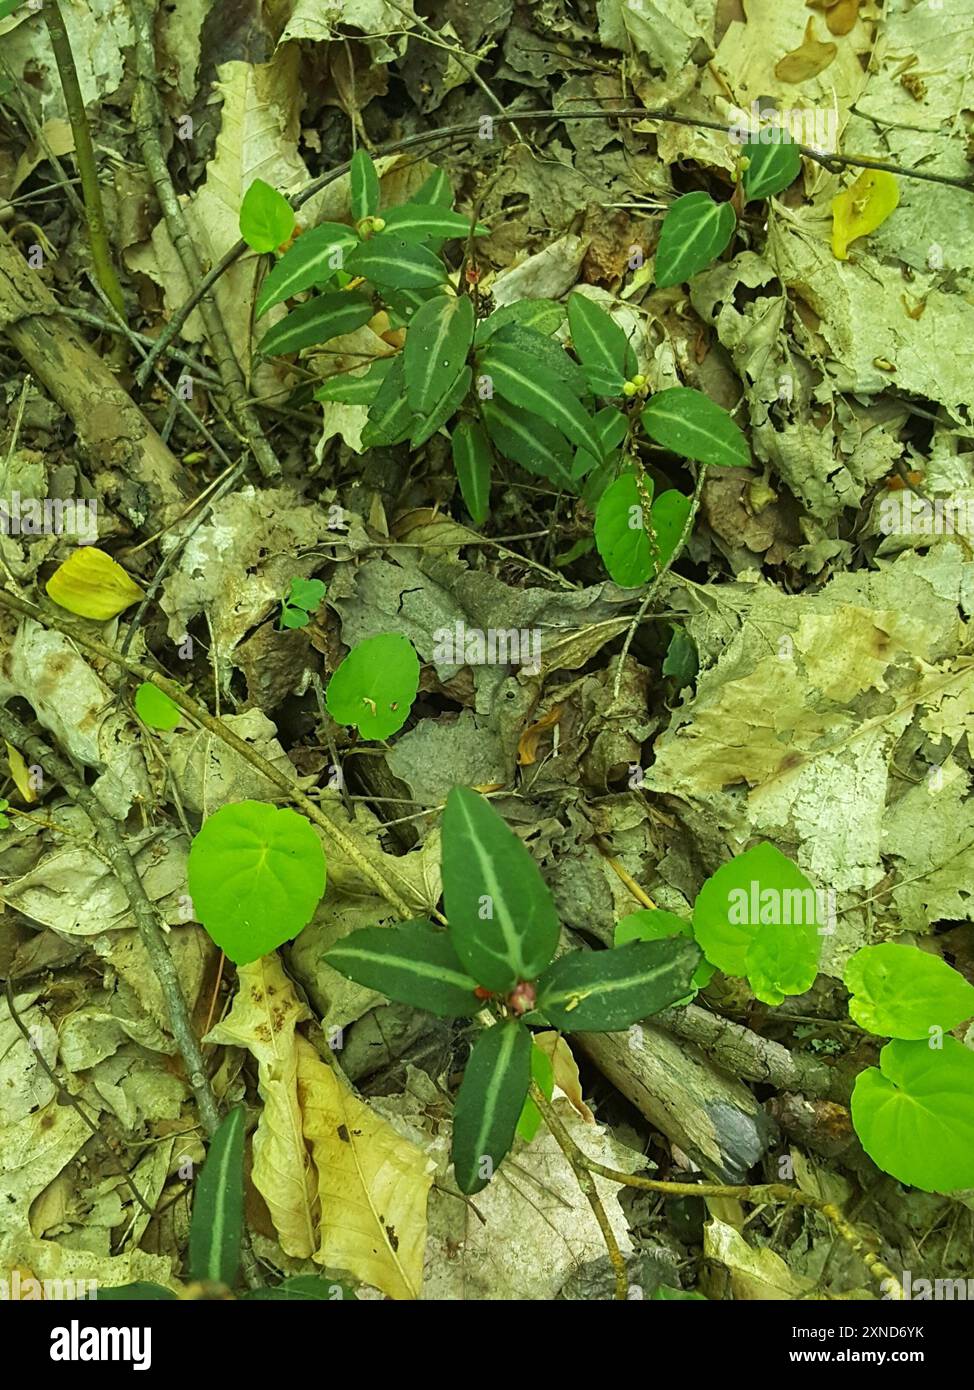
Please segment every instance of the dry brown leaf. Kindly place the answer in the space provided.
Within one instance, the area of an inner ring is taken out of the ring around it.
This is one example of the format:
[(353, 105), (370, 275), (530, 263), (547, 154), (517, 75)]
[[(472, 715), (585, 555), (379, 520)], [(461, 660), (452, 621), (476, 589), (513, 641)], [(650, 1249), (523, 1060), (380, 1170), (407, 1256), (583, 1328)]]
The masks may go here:
[(321, 1208), (320, 1242), (313, 1259), (329, 1268), (345, 1270), (395, 1299), (417, 1299), (421, 1291), (427, 1224), (427, 1199), (435, 1166), (414, 1144), (400, 1136), (387, 1121), (356, 1097), (336, 1070), (323, 1062), (309, 1042), (297, 1036), (297, 1086), (305, 1132), (317, 1167)]
[(782, 81), (795, 84), (803, 82), (818, 75), (826, 69), (836, 57), (838, 49), (835, 43), (818, 41), (814, 35), (814, 19), (809, 19), (802, 45), (783, 57), (775, 66), (775, 75)]
[(539, 743), (543, 734), (557, 726), (560, 721), (564, 707), (562, 704), (557, 704), (536, 722), (528, 727), (521, 735), (518, 744), (517, 762), (521, 766), (529, 766), (536, 762)]
[(552, 1064), (555, 1085), (563, 1092), (577, 1113), (588, 1123), (595, 1123), (595, 1116), (583, 1099), (579, 1071), (573, 1055), (567, 1042), (561, 1034), (553, 1030), (533, 1034), (533, 1041), (549, 1058)]

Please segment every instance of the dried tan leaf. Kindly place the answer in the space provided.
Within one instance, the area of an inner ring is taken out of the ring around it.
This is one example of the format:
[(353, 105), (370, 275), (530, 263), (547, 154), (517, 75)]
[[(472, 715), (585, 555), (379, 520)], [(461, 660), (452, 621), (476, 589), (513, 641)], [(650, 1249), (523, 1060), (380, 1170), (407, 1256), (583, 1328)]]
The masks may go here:
[(809, 19), (802, 45), (784, 56), (775, 66), (775, 75), (782, 81), (796, 84), (809, 80), (824, 71), (836, 57), (838, 49), (835, 43), (818, 41), (814, 35), (814, 19)]
[(595, 1116), (583, 1099), (579, 1071), (573, 1055), (565, 1038), (556, 1031), (552, 1030), (533, 1034), (533, 1042), (548, 1056), (552, 1063), (555, 1084), (565, 1095), (578, 1114), (589, 1124), (595, 1123)]

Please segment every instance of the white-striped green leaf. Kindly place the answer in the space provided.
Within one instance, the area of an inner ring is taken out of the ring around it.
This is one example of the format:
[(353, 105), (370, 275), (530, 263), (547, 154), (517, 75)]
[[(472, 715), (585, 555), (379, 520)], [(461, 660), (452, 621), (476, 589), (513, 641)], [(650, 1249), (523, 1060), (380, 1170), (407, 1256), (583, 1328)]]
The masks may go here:
[(549, 376), (567, 386), (574, 396), (581, 398), (590, 394), (590, 387), (585, 373), (559, 342), (527, 325), (515, 321), (501, 326), (491, 338), (491, 347), (498, 347), (502, 345), (516, 350), (533, 363), (536, 376)]
[(538, 371), (537, 363), (528, 355), (506, 344), (497, 342), (495, 337), (491, 341), (480, 362), (480, 372), (492, 382), (493, 390), (513, 405), (532, 412), (549, 422), (572, 442), (597, 456), (601, 456), (601, 440), (591, 417), (568, 387), (561, 381)]
[(242, 201), (239, 216), (240, 235), (252, 249), (260, 253), (269, 253), (288, 240), (293, 233), (295, 225), (294, 213), (287, 199), (278, 191), (258, 177), (249, 186)]
[(729, 202), (718, 204), (703, 191), (693, 191), (676, 200), (665, 215), (655, 258), (655, 282), (659, 289), (682, 283), (712, 263), (726, 248), (733, 236), (736, 225), (735, 213)]
[(785, 131), (775, 130), (773, 140), (752, 139), (743, 146), (741, 153), (748, 161), (743, 176), (744, 190), (748, 200), (771, 197), (783, 191), (793, 183), (801, 168), (801, 156), (797, 145)]
[(432, 289), (446, 282), (446, 272), (440, 260), (427, 247), (410, 242), (399, 234), (381, 233), (362, 243), (347, 256), (345, 268), (350, 274), (364, 277), (379, 286), (395, 289)]
[(538, 984), (537, 1010), (553, 1027), (568, 1031), (617, 1032), (676, 1003), (692, 991), (692, 977), (703, 955), (694, 941), (682, 936), (649, 941), (633, 941), (611, 950), (573, 951), (554, 962), (544, 974)]
[(472, 301), (467, 296), (449, 297), (440, 295), (429, 300), (415, 314), (411, 320), (403, 353), (404, 372), (408, 399), (412, 410), (424, 415), (432, 411), (456, 377), (464, 363), (473, 340), (475, 319)]
[(461, 421), (452, 434), (452, 451), (454, 463), (463, 500), (476, 525), (483, 525), (489, 512), (490, 485), (494, 458), (486, 433), (481, 425), (473, 421)]
[(588, 475), (600, 462), (621, 446), (626, 436), (629, 424), (627, 415), (612, 405), (601, 408), (593, 417), (594, 423), (602, 442), (603, 452), (601, 458), (596, 458), (587, 451), (579, 449), (576, 453), (572, 468), (572, 481), (577, 482)]
[(401, 355), (395, 358), (370, 408), (368, 418), (361, 434), (362, 448), (369, 448), (393, 445), (406, 439), (415, 425), (415, 417), (408, 404), (405, 393)]
[(343, 975), (394, 1000), (445, 1018), (473, 1015), (482, 1005), (474, 993), (478, 983), (463, 970), (447, 932), (437, 931), (429, 921), (419, 919), (388, 927), (373, 927), (351, 932), (325, 953), (324, 960)]
[(411, 447), (416, 449), (441, 428), (456, 414), (469, 392), (472, 380), (472, 370), (469, 365), (465, 365), (429, 414), (424, 417), (418, 417), (418, 423), (414, 424), (410, 440)]
[(745, 437), (728, 412), (697, 390), (684, 387), (674, 387), (655, 394), (641, 413), (641, 420), (649, 436), (664, 447), (685, 458), (720, 467), (749, 466), (752, 460)]
[(575, 292), (570, 297), (568, 303), (568, 317), (573, 347), (583, 367), (592, 390), (598, 396), (617, 396), (621, 394), (623, 385), (637, 370), (635, 353), (623, 331), (607, 312), (585, 295)]
[(326, 380), (315, 393), (314, 399), (321, 402), (333, 402), (371, 405), (392, 366), (394, 358), (391, 356), (373, 361), (366, 372), (360, 374), (342, 373)]
[(352, 158), (350, 169), (350, 198), (352, 214), (356, 222), (373, 215), (378, 211), (380, 199), (380, 188), (378, 175), (373, 161), (367, 152), (360, 148)]
[(540, 417), (497, 397), (481, 402), (481, 414), (488, 433), (499, 453), (535, 475), (546, 478), (561, 487), (572, 488), (572, 452), (563, 435)]
[(447, 799), (442, 822), (442, 875), (444, 900), (452, 942), (462, 963), (479, 984), (493, 991), (510, 990), (517, 982), (534, 980), (551, 959), (559, 939), (560, 925), (552, 897), (529, 851), (485, 798), (467, 787), (454, 787)]
[(453, 198), (453, 190), (448, 176), (442, 168), (435, 168), (433, 172), (416, 192), (410, 201), (422, 204), (431, 204), (441, 207), (452, 208)]
[(272, 306), (316, 285), (322, 284), (343, 268), (344, 257), (360, 240), (351, 228), (335, 223), (323, 223), (301, 235), (273, 268), (263, 284), (255, 306), (255, 314), (259, 318)]
[(189, 1237), (189, 1275), (192, 1280), (222, 1283), (232, 1288), (238, 1270), (244, 1211), (244, 1107), (238, 1106), (226, 1116), (212, 1138), (206, 1158), (196, 1183)]
[(565, 317), (565, 306), (551, 299), (523, 299), (499, 307), (477, 325), (476, 342), (478, 346), (487, 342), (499, 328), (511, 323), (518, 323), (548, 337), (559, 328)]
[(464, 1194), (473, 1195), (485, 1187), (510, 1149), (531, 1079), (531, 1035), (520, 1021), (511, 1019), (489, 1028), (477, 1038), (470, 1056), (454, 1109), (452, 1155), (457, 1185)]
[[(470, 233), (470, 221), (462, 215), (449, 209), (430, 204), (424, 205), (414, 202), (409, 202), (384, 213), (385, 233), (394, 233), (408, 240), (421, 243), (433, 239), (466, 238)], [(474, 228), (474, 236), (487, 235), (489, 229), (478, 223)]]
[[(596, 512), (594, 531), (597, 548), (612, 580), (623, 587), (634, 588), (646, 583), (655, 571), (652, 543), (645, 524), (644, 510), (634, 475), (626, 472), (607, 487), (600, 498)], [(647, 477), (646, 488), (651, 495), (653, 485)]]
[(259, 351), (264, 356), (288, 354), (306, 347), (327, 342), (333, 338), (353, 331), (364, 324), (373, 316), (372, 301), (355, 293), (337, 291), (316, 296), (291, 311), (265, 333), (259, 344)]

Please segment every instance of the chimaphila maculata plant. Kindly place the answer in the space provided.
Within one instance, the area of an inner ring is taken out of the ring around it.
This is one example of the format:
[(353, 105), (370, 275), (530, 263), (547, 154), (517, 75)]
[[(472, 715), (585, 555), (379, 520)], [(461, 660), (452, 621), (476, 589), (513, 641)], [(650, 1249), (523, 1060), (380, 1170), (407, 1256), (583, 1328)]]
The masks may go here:
[[(382, 209), (379, 177), (370, 156), (360, 150), (351, 162), (350, 193), (353, 224), (324, 223), (295, 235), (294, 216), (284, 197), (259, 181), (250, 188), (241, 213), (241, 232), (255, 251), (283, 250), (260, 289), (255, 309), (258, 321), (287, 301), (294, 306), (263, 331), (258, 348), (263, 356), (279, 356), (325, 345), (385, 314), (387, 354), (324, 381), (315, 399), (368, 408), (361, 448), (404, 445), (417, 450), (440, 430), (448, 432), (462, 500), (477, 525), (489, 515), (491, 486), (502, 458), (578, 498), (595, 513), (594, 535), (573, 550), (574, 556), (595, 545), (611, 578), (623, 587), (639, 587), (665, 568), (679, 549), (692, 516), (692, 498), (674, 487), (658, 493), (642, 458), (644, 450), (667, 451), (702, 468), (750, 465), (747, 441), (729, 413), (696, 389), (677, 385), (652, 393), (625, 332), (593, 298), (576, 289), (565, 303), (531, 298), (492, 308), (481, 294), (474, 245), (486, 229), (454, 211), (448, 178), (437, 170), (406, 204)], [(675, 284), (700, 270), (727, 248), (738, 222), (733, 208), (700, 191), (676, 200), (664, 220), (654, 270), (658, 286)], [(798, 150), (786, 141), (743, 147), (743, 189), (747, 198), (766, 197), (788, 185), (797, 174)], [(464, 248), (455, 270), (443, 254), (447, 245)]]

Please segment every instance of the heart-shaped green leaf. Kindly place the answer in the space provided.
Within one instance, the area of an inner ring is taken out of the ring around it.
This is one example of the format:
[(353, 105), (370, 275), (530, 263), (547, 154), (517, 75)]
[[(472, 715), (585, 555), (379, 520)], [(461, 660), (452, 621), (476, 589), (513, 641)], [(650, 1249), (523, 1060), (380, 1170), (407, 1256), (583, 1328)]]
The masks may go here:
[(195, 1186), (189, 1236), (189, 1275), (192, 1280), (220, 1283), (232, 1288), (238, 1271), (244, 1214), (244, 1157), (245, 1111), (244, 1106), (237, 1106), (223, 1120), (213, 1137)]
[(862, 1145), (877, 1166), (900, 1181), (927, 1191), (946, 1193), (974, 1188), (974, 1053), (950, 1036), (945, 1036), (940, 1049), (918, 1041), (893, 1040), (882, 1049), (879, 1068), (870, 1067), (858, 1075), (850, 1104), (853, 1123)]
[(463, 969), (448, 934), (437, 930), (427, 920), (416, 920), (385, 928), (379, 926), (351, 932), (324, 954), (326, 962), (345, 976), (394, 1000), (445, 1018), (473, 1015), (483, 1004), (474, 994), (477, 984)]
[(658, 288), (666, 288), (686, 281), (712, 263), (726, 248), (733, 236), (736, 225), (736, 216), (730, 202), (717, 203), (703, 191), (693, 191), (676, 200), (665, 215), (655, 256), (655, 280)]
[[(611, 578), (622, 587), (637, 587), (647, 582), (655, 571), (653, 547), (646, 525), (645, 512), (635, 476), (626, 472), (607, 487), (600, 498), (596, 512), (594, 531), (597, 548)], [(645, 487), (651, 495), (652, 482), (647, 477)]]
[(206, 820), (192, 842), (188, 862), (188, 878), (195, 914), (215, 942), (236, 965), (249, 964), (293, 937), (309, 922), (324, 892), (326, 872), (322, 845), (308, 820), (291, 810), (253, 801), (226, 804)]
[(473, 1195), (485, 1187), (510, 1149), (531, 1079), (531, 1035), (519, 1021), (512, 1019), (491, 1027), (479, 1036), (471, 1052), (454, 1108), (452, 1155), (457, 1185), (464, 1194)]
[(420, 664), (415, 651), (408, 639), (400, 634), (380, 634), (357, 643), (331, 677), (326, 692), (326, 706), (337, 723), (357, 727), (365, 739), (385, 739), (400, 729), (407, 719), (419, 685)]
[(751, 465), (751, 457), (745, 437), (728, 413), (702, 393), (692, 388), (674, 387), (655, 394), (641, 413), (641, 420), (650, 438), (682, 457), (710, 465), (726, 467)]
[(172, 730), (184, 717), (183, 713), (171, 698), (151, 682), (143, 682), (136, 690), (134, 702), (137, 715), (148, 727), (161, 730)]
[(882, 943), (864, 947), (855, 953), (845, 965), (844, 980), (853, 997), (849, 1003), (849, 1012), (860, 1027), (879, 1035), (904, 1039), (927, 1039), (934, 1030), (949, 1031), (974, 1014), (974, 987), (941, 958), (911, 945)]
[(551, 895), (529, 851), (485, 798), (466, 787), (454, 787), (448, 796), (442, 822), (442, 863), (443, 897), (454, 947), (465, 968), (481, 985), (498, 992), (509, 990), (520, 981), (533, 981), (552, 958), (560, 933), (560, 923)]
[(256, 252), (269, 253), (290, 239), (295, 227), (294, 213), (287, 199), (262, 179), (257, 178), (250, 185), (245, 194), (240, 207), (239, 224), (241, 237)]
[(567, 1031), (617, 1032), (676, 1003), (693, 992), (691, 982), (702, 956), (695, 941), (679, 936), (648, 941), (636, 940), (609, 950), (571, 952), (557, 959), (539, 980), (536, 1009), (551, 1026)]

